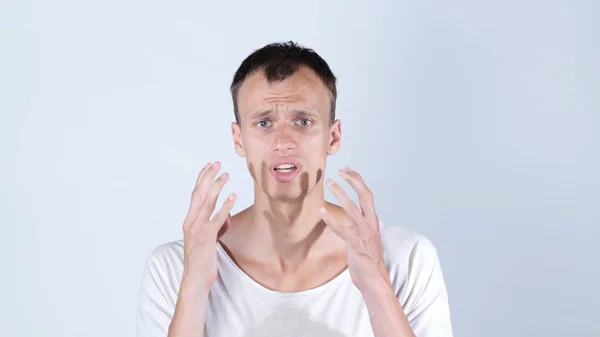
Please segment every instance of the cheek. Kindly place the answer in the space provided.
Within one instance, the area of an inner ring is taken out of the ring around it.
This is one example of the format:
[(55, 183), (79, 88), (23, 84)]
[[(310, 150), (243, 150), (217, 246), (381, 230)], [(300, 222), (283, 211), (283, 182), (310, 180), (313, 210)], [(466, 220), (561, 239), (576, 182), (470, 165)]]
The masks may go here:
[(306, 150), (310, 153), (315, 155), (316, 156), (324, 156), (327, 152), (329, 148), (330, 138), (329, 140), (329, 135), (321, 135), (318, 137), (314, 137), (316, 138), (311, 139), (309, 143), (307, 143), (308, 146)]
[(321, 128), (316, 128), (301, 134), (300, 135), (303, 143), (311, 147), (319, 146), (329, 142), (330, 135), (327, 131)]
[(259, 157), (263, 155), (268, 147), (264, 139), (260, 139), (255, 137), (246, 137), (243, 141), (245, 151), (247, 155), (249, 160), (254, 160)]
[(249, 173), (254, 180), (256, 180), (256, 168), (255, 164), (249, 161), (248, 164), (248, 169)]
[(253, 180), (258, 181), (262, 180), (263, 181), (267, 180), (266, 179), (268, 174), (269, 174), (266, 162), (264, 161), (259, 160), (251, 161), (249, 158), (248, 163), (248, 169), (249, 173), (253, 179)]

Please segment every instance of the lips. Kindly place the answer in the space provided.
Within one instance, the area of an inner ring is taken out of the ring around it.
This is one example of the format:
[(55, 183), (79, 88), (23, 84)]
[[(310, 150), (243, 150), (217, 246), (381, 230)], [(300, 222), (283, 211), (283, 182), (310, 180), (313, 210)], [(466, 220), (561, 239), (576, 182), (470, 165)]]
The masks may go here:
[(277, 181), (282, 182), (289, 182), (293, 181), (295, 177), (299, 174), (301, 167), (300, 162), (292, 158), (280, 158), (273, 162), (269, 165), (271, 174)]
[(280, 158), (273, 162), (272, 162), (270, 166), (270, 170), (275, 171), (287, 171), (291, 169), (293, 170), (297, 170), (301, 168), (301, 165), (299, 161), (295, 159), (291, 158)]

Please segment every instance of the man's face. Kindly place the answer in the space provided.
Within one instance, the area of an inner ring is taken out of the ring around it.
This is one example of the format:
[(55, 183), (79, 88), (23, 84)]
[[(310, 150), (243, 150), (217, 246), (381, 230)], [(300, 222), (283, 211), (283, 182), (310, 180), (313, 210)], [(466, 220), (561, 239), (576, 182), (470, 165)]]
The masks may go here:
[(336, 153), (340, 145), (341, 126), (339, 121), (330, 124), (330, 96), (328, 90), (314, 72), (307, 68), (300, 68), (295, 74), (281, 82), (268, 83), (261, 70), (245, 80), (238, 93), (239, 124), (233, 123), (232, 130), (236, 152), (247, 159), (249, 170), (258, 187), (271, 199), (287, 202), (293, 202), (301, 199), (323, 180), (327, 156)]

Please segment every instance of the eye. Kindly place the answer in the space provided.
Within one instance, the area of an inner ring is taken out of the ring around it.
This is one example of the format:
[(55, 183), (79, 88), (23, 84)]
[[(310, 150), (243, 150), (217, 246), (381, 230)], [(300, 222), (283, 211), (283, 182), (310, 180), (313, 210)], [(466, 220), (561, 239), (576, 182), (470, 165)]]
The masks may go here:
[(255, 124), (260, 128), (264, 128), (269, 126), (271, 125), (267, 123), (271, 123), (267, 120), (262, 120), (260, 121), (259, 121)]
[(301, 126), (308, 126), (312, 125), (312, 121), (311, 121), (307, 119), (303, 119), (299, 120), (295, 123)]

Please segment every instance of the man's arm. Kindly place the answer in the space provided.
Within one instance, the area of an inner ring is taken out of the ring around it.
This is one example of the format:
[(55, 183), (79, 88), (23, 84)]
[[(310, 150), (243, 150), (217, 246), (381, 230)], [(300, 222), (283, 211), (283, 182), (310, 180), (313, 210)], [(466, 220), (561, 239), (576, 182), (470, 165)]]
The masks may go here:
[(374, 282), (367, 288), (360, 290), (369, 313), (371, 325), (375, 337), (414, 337), (416, 336), (411, 327), (410, 323), (401, 306), (395, 294), (391, 285), (388, 280), (383, 277), (379, 283)]
[(337, 172), (341, 178), (348, 182), (358, 194), (360, 207), (354, 203), (340, 186), (331, 179), (327, 179), (327, 185), (349, 217), (350, 223), (341, 223), (323, 207), (318, 210), (322, 220), (341, 238), (345, 241), (347, 249), (348, 268), (354, 284), (360, 290), (370, 315), (372, 328), (376, 337), (392, 336), (399, 337), (452, 337), (446, 291), (435, 249), (429, 240), (424, 238), (415, 244), (410, 263), (409, 274), (406, 281), (406, 287), (411, 299), (402, 305), (399, 298), (392, 289), (390, 278), (385, 266), (381, 241), (380, 222), (375, 210), (373, 195), (360, 175), (355, 171), (347, 167)]
[[(376, 337), (390, 336), (453, 337), (447, 293), (437, 253), (432, 243), (424, 238), (414, 245), (410, 263), (411, 267), (403, 291), (403, 295), (396, 294), (388, 281), (390, 277), (386, 277), (380, 282), (375, 282), (361, 292), (369, 313), (373, 330)], [(400, 297), (407, 298), (402, 305)]]
[[(209, 291), (218, 278), (217, 261), (217, 240), (228, 229), (230, 222), (230, 212), (236, 199), (234, 194), (230, 195), (215, 216), (210, 221), (218, 197), (229, 176), (224, 172), (218, 179), (214, 180), (220, 166), (219, 161), (212, 164), (208, 163), (200, 173), (193, 191), (191, 204), (183, 225), (184, 238), (183, 253), (183, 270), (180, 283), (174, 279), (172, 269), (169, 265), (181, 264), (181, 255), (170, 260), (168, 251), (159, 259), (167, 265), (158, 264), (152, 253), (148, 260), (143, 279), (138, 320), (138, 337), (203, 337)], [(179, 283), (179, 290), (173, 290), (176, 283)]]
[(204, 332), (206, 317), (206, 310), (209, 292), (194, 284), (193, 280), (184, 280), (182, 284), (177, 302), (173, 319), (169, 327), (169, 337), (186, 337), (188, 336), (201, 337), (205, 336)]

